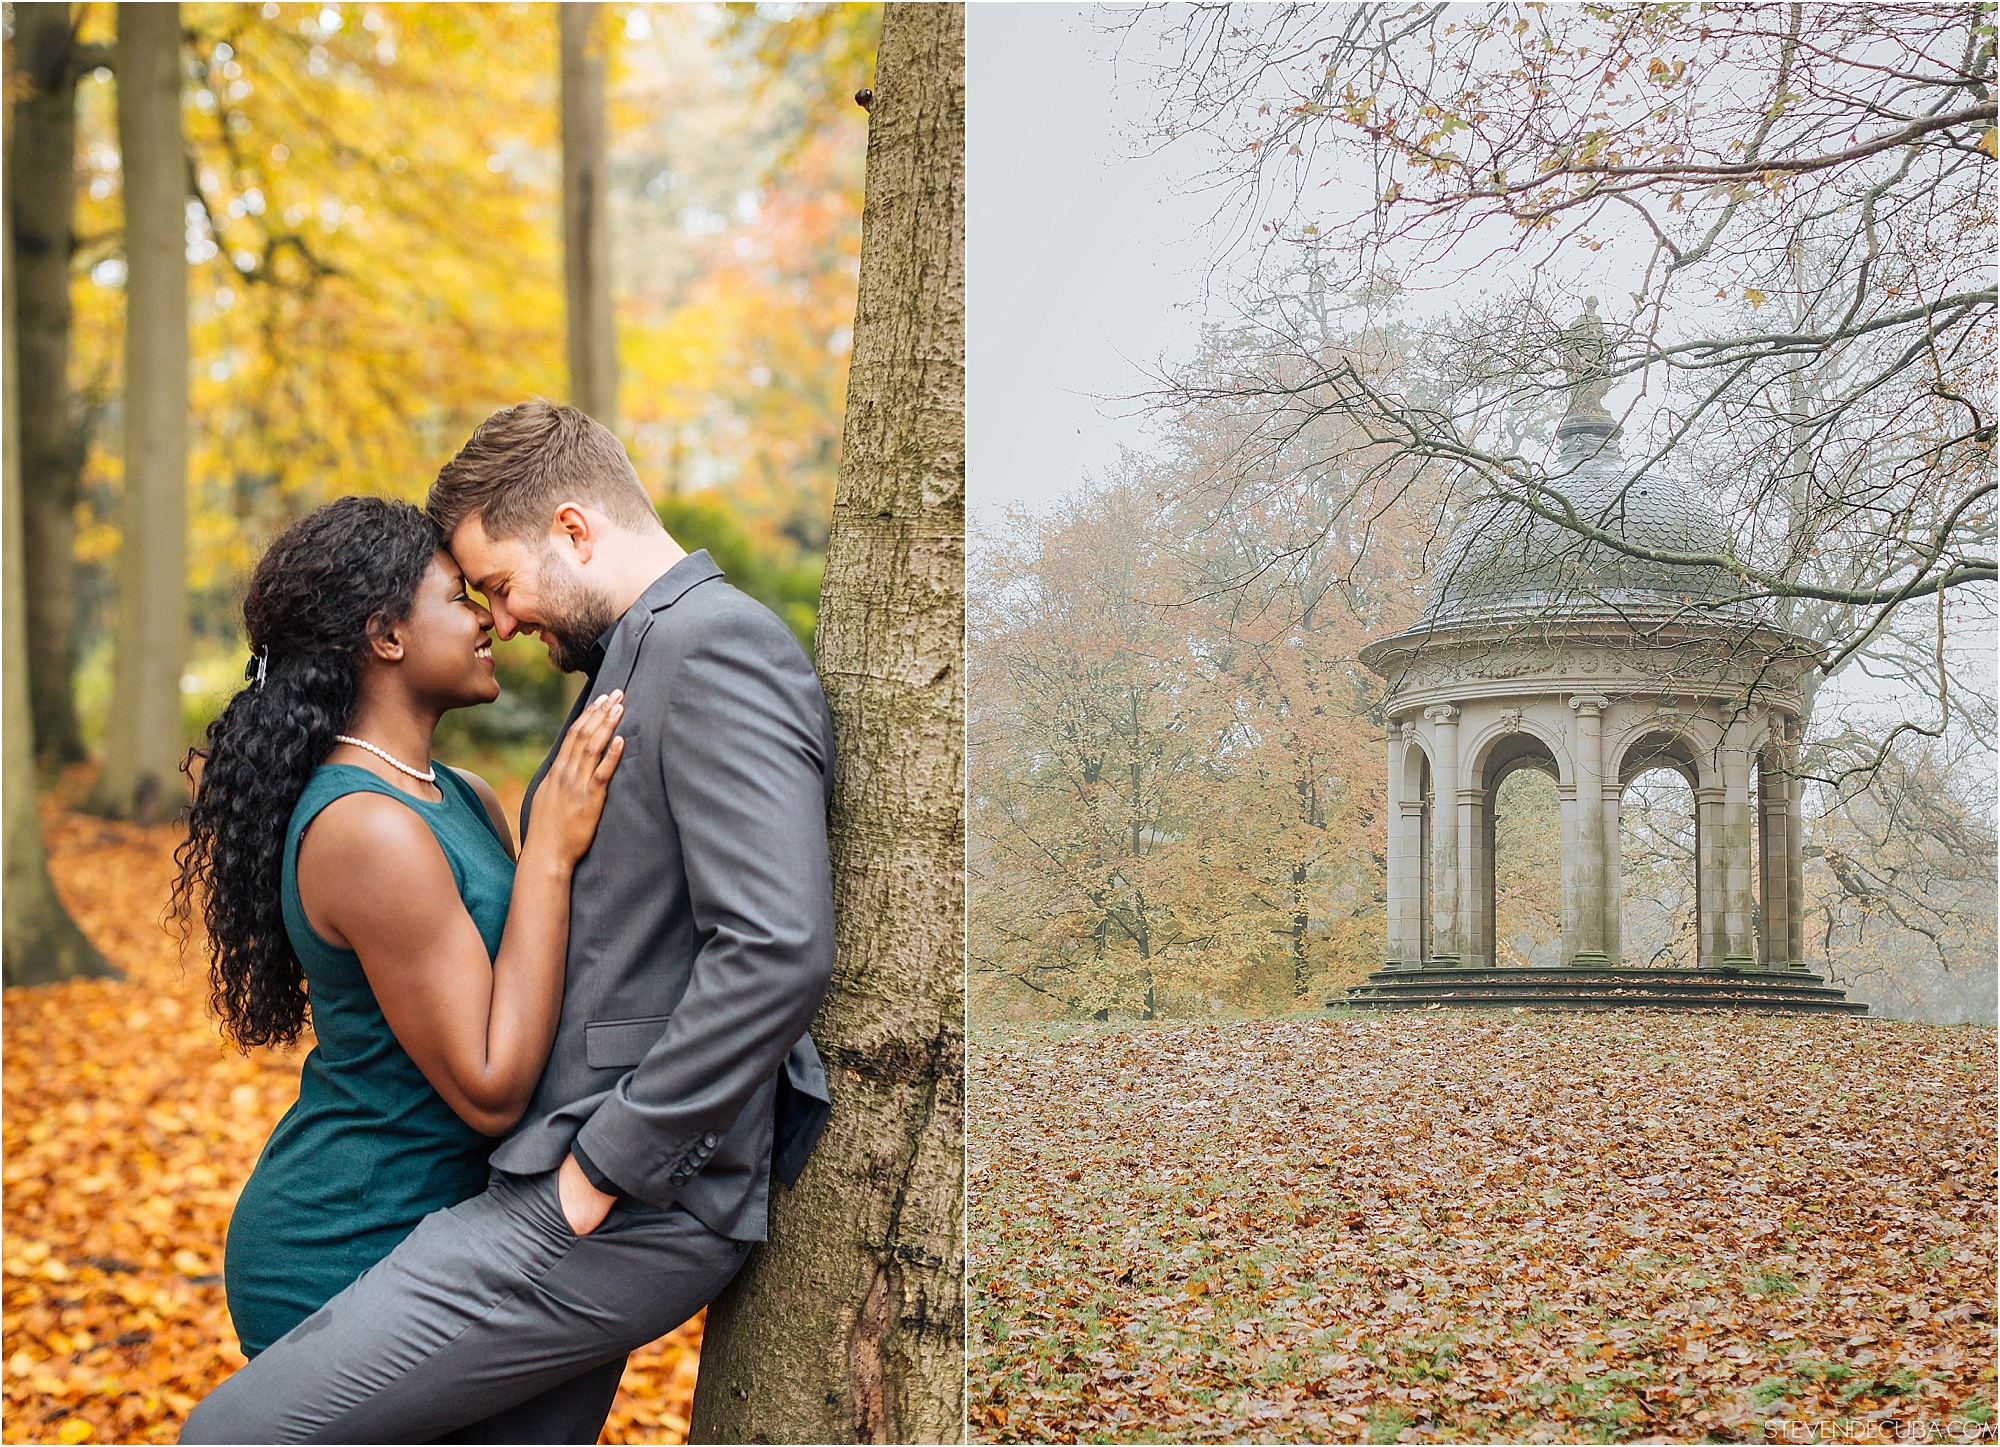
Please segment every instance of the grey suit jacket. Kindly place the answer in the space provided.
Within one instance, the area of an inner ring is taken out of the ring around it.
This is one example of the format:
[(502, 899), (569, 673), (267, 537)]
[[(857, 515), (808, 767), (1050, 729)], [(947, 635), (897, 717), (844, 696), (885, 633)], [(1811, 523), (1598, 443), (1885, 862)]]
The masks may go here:
[[(711, 1228), (736, 1240), (764, 1239), (769, 1174), (795, 1177), (827, 1116), (827, 1082), (807, 1028), (825, 993), (835, 955), (826, 823), (833, 763), (832, 722), (822, 689), (804, 651), (777, 616), (726, 582), (704, 550), (677, 563), (628, 610), (610, 634), (601, 665), (577, 704), (616, 688), (625, 689), (624, 747), (593, 845), (575, 869), (564, 1002), (554, 1047), (523, 1121), (491, 1156), (495, 1167), (520, 1174), (551, 1170), (577, 1145), (598, 1175), (636, 1199), (661, 1207), (677, 1202)], [(535, 790), (554, 758), (554, 749), (531, 783), (520, 821), (525, 839)]]

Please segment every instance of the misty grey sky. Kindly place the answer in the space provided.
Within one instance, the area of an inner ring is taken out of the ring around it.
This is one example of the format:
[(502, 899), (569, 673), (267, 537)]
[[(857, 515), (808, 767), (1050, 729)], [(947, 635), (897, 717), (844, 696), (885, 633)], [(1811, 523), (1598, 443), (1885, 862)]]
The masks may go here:
[(1120, 445), (1144, 444), (1143, 422), (1118, 400), (1148, 386), (1144, 367), (1162, 354), (1185, 355), (1197, 337), (1206, 245), (1194, 235), (1212, 207), (1186, 185), (1201, 158), (1190, 148), (1132, 160), (1125, 124), (1145, 114), (1145, 97), (1129, 82), (1116, 88), (1109, 41), (1092, 30), (1090, 6), (977, 2), (968, 7), (968, 233), (969, 495), (977, 519), (1014, 503), (1040, 509), (1115, 462)]

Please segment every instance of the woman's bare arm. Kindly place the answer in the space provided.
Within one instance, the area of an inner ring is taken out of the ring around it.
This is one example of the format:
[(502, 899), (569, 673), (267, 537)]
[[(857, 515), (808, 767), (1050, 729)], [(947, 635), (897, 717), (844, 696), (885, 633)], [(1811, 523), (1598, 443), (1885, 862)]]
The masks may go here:
[(330, 943), (355, 950), (395, 1037), (453, 1111), (480, 1132), (496, 1136), (513, 1127), (526, 1107), (551, 1047), (561, 1007), (568, 932), (571, 874), (595, 830), (605, 787), (622, 751), (622, 740), (610, 738), (620, 712), (616, 702), (594, 704), (577, 720), (538, 797), (534, 828), (517, 862), (507, 924), (497, 956), (490, 959), (436, 838), (417, 813), (380, 794), (351, 794), (336, 800), (317, 817), (299, 846), (299, 890), (310, 923)]

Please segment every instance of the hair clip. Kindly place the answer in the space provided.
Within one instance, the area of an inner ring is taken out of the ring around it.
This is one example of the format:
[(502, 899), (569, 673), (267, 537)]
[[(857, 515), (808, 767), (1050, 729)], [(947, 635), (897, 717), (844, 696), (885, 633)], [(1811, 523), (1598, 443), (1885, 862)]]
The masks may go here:
[(255, 684), (260, 690), (265, 683), (269, 656), (269, 646), (265, 645), (260, 651), (256, 660)]

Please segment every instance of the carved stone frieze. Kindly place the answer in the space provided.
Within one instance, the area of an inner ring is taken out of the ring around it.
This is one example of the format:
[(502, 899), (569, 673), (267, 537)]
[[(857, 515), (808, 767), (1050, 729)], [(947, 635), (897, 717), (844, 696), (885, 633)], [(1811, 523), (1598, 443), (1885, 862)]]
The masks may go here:
[(1797, 679), (1810, 660), (1789, 650), (1775, 650), (1779, 656), (1748, 647), (1718, 651), (1708, 639), (1576, 648), (1554, 643), (1542, 650), (1478, 639), (1448, 641), (1425, 639), (1403, 649), (1372, 644), (1364, 660), (1390, 681), (1389, 712), (1401, 714), (1418, 710), (1440, 696), (1459, 698), (1533, 697), (1592, 690), (1618, 696), (1677, 697), (1697, 707), (1703, 701), (1746, 701), (1753, 697), (1784, 712), (1797, 710)]

